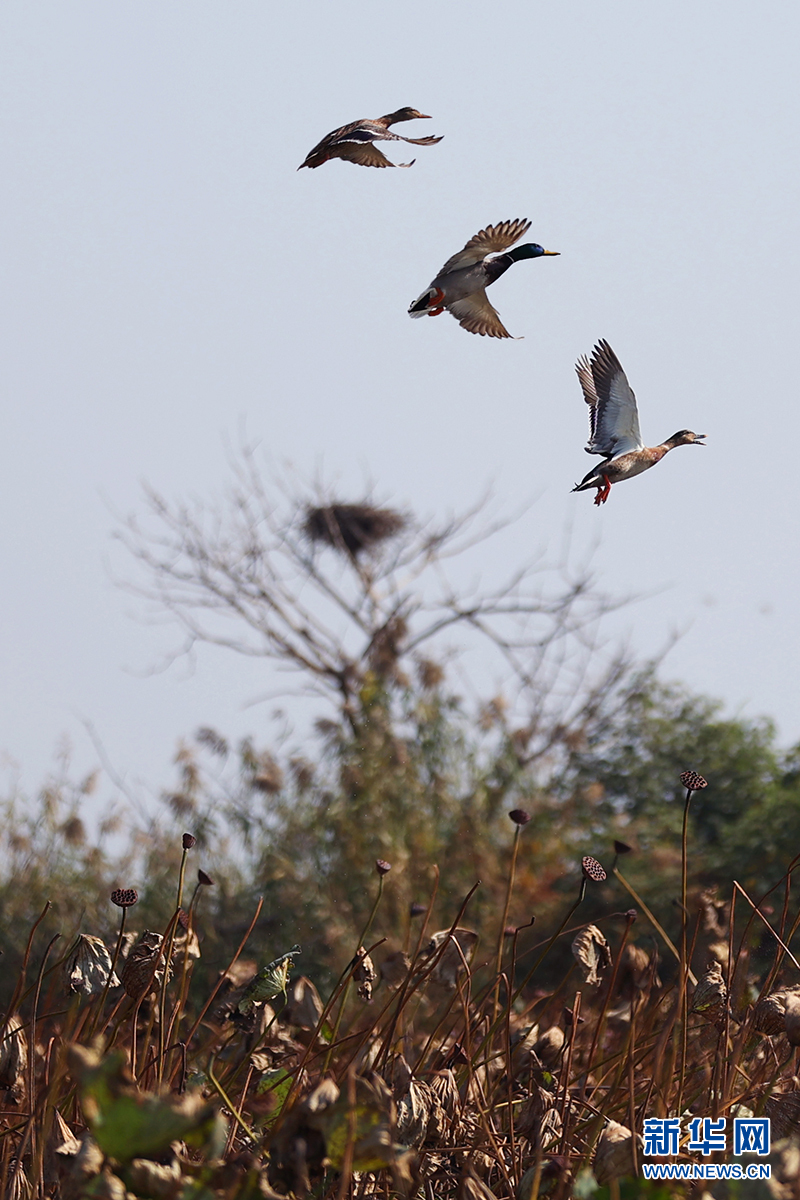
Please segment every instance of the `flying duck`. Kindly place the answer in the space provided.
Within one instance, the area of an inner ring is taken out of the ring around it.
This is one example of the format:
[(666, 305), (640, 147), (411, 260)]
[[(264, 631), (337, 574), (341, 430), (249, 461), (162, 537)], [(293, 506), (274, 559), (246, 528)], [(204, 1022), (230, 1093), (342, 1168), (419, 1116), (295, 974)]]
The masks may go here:
[[(440, 315), (446, 308), (468, 332), (501, 339), (511, 337), (486, 295), (486, 288), (494, 282), (518, 260), (543, 256), (557, 256), (559, 252), (546, 250), (538, 244), (530, 243), (508, 250), (530, 227), (530, 220), (516, 219), (485, 228), (470, 239), (462, 250), (448, 259), (430, 285), (408, 309), (411, 318)], [(496, 258), (486, 259), (492, 253), (498, 253)]]
[(431, 136), (415, 139), (406, 138), (389, 131), (390, 125), (414, 119), (431, 119), (412, 107), (405, 107), (376, 119), (365, 119), (352, 122), (329, 133), (311, 150), (298, 170), (304, 167), (315, 168), (333, 158), (341, 158), (359, 165), (374, 167), (410, 167), (415, 162), (395, 164), (390, 161), (374, 143), (378, 141), (401, 141), (416, 145), (432, 145), (442, 141), (441, 137)]
[(639, 474), (655, 465), (671, 450), (680, 445), (702, 445), (706, 435), (682, 429), (656, 447), (645, 447), (641, 437), (636, 399), (618, 359), (607, 341), (601, 339), (593, 349), (591, 359), (584, 355), (577, 361), (576, 368), (585, 401), (589, 407), (590, 437), (586, 452), (604, 456), (604, 461), (592, 469), (572, 490), (581, 491), (594, 487), (598, 490), (593, 502), (597, 505), (607, 502), (611, 485)]

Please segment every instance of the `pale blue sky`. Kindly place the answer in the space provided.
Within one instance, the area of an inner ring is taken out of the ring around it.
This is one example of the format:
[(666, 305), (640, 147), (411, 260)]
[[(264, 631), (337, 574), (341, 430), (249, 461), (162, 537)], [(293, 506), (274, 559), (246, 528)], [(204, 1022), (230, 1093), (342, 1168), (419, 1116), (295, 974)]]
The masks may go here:
[[(486, 558), (487, 575), (571, 534), (576, 559), (591, 545), (601, 587), (658, 594), (609, 621), (606, 629), (645, 656), (685, 629), (663, 672), (724, 700), (730, 711), (775, 716), (787, 743), (798, 739), (797, 387), (793, 360), (798, 328), (798, 8), (788, 4), (523, 2), (351, 3), (8, 3), (0, 9), (0, 239), (3, 247), (0, 331), (3, 395), (0, 660), (4, 682), (0, 748), (33, 787), (44, 777), (60, 735), (71, 737), (79, 769), (96, 762), (81, 720), (92, 721), (119, 773), (164, 786), (176, 739), (204, 723), (269, 742), (269, 709), (245, 705), (275, 682), (264, 665), (201, 653), (195, 672), (146, 673), (172, 641), (167, 631), (134, 620), (137, 605), (111, 582), (125, 562), (111, 545), (112, 513), (139, 510), (142, 480), (173, 497), (208, 496), (227, 480), (226, 447), (246, 432), (274, 462), (339, 480), (342, 494), (356, 499), (368, 479), (393, 503), (435, 516), (471, 503), (490, 481), (507, 509), (537, 498), (502, 559)], [(613, 344), (639, 397), (643, 437), (653, 445), (683, 426), (708, 434), (707, 449), (679, 449), (649, 475), (614, 488), (604, 509), (569, 490), (588, 468), (586, 414), (572, 366), (602, 336)], [(494, 286), (492, 297), (516, 342), (471, 337), (449, 317), (410, 322), (405, 311), (447, 257), (487, 222), (529, 216), (532, 237), (562, 257), (521, 263)], [(407, 132), (445, 135), (407, 171), (372, 171), (337, 162), (296, 173), (308, 149), (337, 124), (405, 105), (434, 115)]]

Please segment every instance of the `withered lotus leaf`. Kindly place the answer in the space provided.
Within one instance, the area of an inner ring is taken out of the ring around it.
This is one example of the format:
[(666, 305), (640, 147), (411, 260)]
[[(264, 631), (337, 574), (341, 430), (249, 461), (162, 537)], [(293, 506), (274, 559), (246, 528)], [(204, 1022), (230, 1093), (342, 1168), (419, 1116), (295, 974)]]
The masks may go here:
[(578, 933), (572, 944), (572, 952), (578, 963), (583, 976), (583, 982), (591, 987), (601, 984), (603, 972), (612, 964), (611, 952), (607, 940), (599, 928), (594, 925), (588, 925)]
[(786, 1001), (785, 1018), (785, 1029), (787, 1038), (791, 1046), (796, 1047), (800, 1045), (800, 997), (795, 993), (787, 995)]
[(409, 1083), (407, 1092), (399, 1100), (397, 1106), (397, 1137), (404, 1144), (420, 1148), (426, 1140), (431, 1120), (437, 1108), (441, 1109), (441, 1104), (430, 1086), (425, 1082), (412, 1079)]
[(724, 1018), (727, 1005), (727, 989), (719, 962), (712, 961), (698, 981), (692, 998), (691, 1011), (700, 1014), (713, 1024), (718, 1025)]
[(23, 1098), (25, 1091), (25, 1080), (28, 1063), (28, 1044), (22, 1020), (15, 1013), (6, 1020), (0, 1015), (0, 1080), (0, 1091), (5, 1090), (8, 1094), (8, 1099), (15, 1103)]
[(462, 928), (448, 929), (439, 931), (433, 934), (423, 953), (423, 968), (435, 960), (435, 966), (431, 975), (432, 981), (451, 990), (455, 989), (458, 976), (471, 961), (478, 939), (477, 932)]
[[(628, 1176), (636, 1176), (636, 1171), (633, 1155), (633, 1136), (630, 1129), (613, 1120), (609, 1120), (598, 1141), (594, 1157), (593, 1168), (596, 1179), (601, 1186), (613, 1180)], [(637, 1144), (641, 1149), (642, 1139), (637, 1134)]]
[(458, 1186), (458, 1200), (495, 1200), (495, 1194), (475, 1173), (470, 1164), (466, 1164)]
[(282, 1015), (288, 1023), (307, 1029), (312, 1029), (316, 1027), (323, 1012), (323, 1005), (317, 989), (312, 981), (307, 976), (300, 976), (293, 979), (287, 988), (287, 1005)]
[[(162, 950), (162, 935), (154, 931), (146, 930), (130, 950), (121, 973), (121, 981), (126, 993), (134, 999), (138, 999), (149, 989), (156, 989), (163, 981), (164, 965)], [(168, 967), (168, 979), (172, 968)]]
[(359, 960), (353, 971), (353, 979), (356, 983), (359, 998), (365, 1003), (371, 1003), (374, 985), (377, 979), (377, 974), (372, 959), (366, 952), (365, 947), (361, 946), (357, 955)]
[(549, 1068), (555, 1067), (560, 1059), (566, 1037), (560, 1026), (555, 1025), (550, 1027), (542, 1033), (534, 1044), (533, 1050), (536, 1056), (543, 1065)]
[[(93, 995), (101, 993), (106, 984), (111, 967), (111, 956), (102, 939), (92, 935), (81, 934), (72, 952), (64, 962), (64, 971), (67, 990), (72, 993), (81, 993), (85, 995)], [(109, 985), (112, 989), (120, 986), (120, 980), (114, 972)]]

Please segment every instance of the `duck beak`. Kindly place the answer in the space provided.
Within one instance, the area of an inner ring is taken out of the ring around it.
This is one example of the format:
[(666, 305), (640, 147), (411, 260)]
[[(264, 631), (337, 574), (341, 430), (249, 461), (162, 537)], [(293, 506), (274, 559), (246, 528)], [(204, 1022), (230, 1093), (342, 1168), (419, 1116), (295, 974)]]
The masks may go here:
[(427, 114), (423, 114), (419, 113), (416, 119), (432, 119), (432, 117), (431, 116)]
[(703, 434), (701, 435), (697, 435), (693, 444), (698, 445), (704, 445), (704, 442), (700, 439), (704, 439), (707, 435)]
[(553, 251), (549, 250), (544, 250), (544, 256), (560, 256), (560, 252)]

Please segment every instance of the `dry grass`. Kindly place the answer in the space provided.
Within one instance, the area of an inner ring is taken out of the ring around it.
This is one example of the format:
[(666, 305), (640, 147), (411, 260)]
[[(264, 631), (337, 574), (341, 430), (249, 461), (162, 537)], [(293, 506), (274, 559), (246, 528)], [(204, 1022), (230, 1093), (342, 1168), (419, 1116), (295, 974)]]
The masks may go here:
[[(387, 1195), (534, 1200), (536, 1196), (678, 1195), (682, 1185), (647, 1185), (641, 1178), (643, 1121), (651, 1117), (769, 1115), (774, 1137), (800, 1136), (800, 1084), (795, 1073), (800, 1031), (799, 966), (790, 949), (800, 918), (790, 887), (798, 856), (766, 897), (753, 899), (734, 881), (727, 896), (703, 892), (692, 883), (689, 835), (684, 840), (683, 920), (677, 945), (651, 916), (652, 897), (636, 896), (616, 864), (589, 858), (575, 872), (575, 894), (552, 929), (505, 926), (515, 887), (516, 847), (526, 823), (519, 812), (504, 905), (499, 905), (494, 936), (481, 942), (469, 921), (478, 883), (453, 912), (449, 928), (431, 929), (437, 888), (408, 924), (403, 945), (381, 936), (382, 907), (394, 884), (389, 863), (377, 861), (373, 905), (365, 925), (340, 947), (341, 975), (324, 997), (302, 971), (302, 953), (296, 946), (259, 971), (246, 952), (262, 906), (258, 902), (216, 983), (199, 994), (189, 985), (201, 952), (203, 883), (185, 900), (185, 875), (195, 839), (184, 835), (173, 914), (163, 930), (128, 937), (138, 898), (132, 888), (115, 890), (120, 932), (113, 946), (83, 935), (59, 961), (39, 933), (47, 912), (23, 935), (22, 968), (5, 1018), (0, 1046), (0, 1175), (3, 1197), (117, 1196), (223, 1198), (310, 1194), (328, 1200)], [(781, 1145), (772, 1172), (783, 1172), (782, 1196), (798, 1195), (797, 1164)], [(687, 785), (687, 830), (691, 795), (700, 786), (695, 775)], [(580, 919), (589, 890), (594, 921)]]

